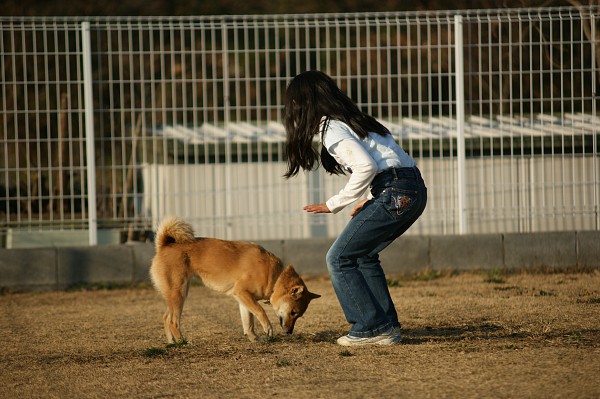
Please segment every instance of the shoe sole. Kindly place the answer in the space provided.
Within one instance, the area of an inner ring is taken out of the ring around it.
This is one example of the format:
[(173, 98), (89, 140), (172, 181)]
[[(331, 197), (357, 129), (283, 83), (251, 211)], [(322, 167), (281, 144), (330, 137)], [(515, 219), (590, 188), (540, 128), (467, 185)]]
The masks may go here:
[(345, 346), (355, 346), (376, 345), (387, 346), (396, 344), (400, 343), (402, 338), (398, 335), (396, 336), (388, 337), (377, 340), (376, 341), (367, 339), (363, 340), (349, 341), (351, 340), (341, 340), (339, 339), (336, 341), (338, 345)]

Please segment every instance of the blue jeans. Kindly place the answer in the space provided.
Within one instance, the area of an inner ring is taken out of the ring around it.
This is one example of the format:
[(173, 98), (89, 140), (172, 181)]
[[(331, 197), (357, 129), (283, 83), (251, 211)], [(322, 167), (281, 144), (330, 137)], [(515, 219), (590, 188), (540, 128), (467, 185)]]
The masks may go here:
[(356, 337), (370, 337), (378, 335), (394, 327), (400, 327), (394, 304), (390, 296), (385, 275), (380, 263), (378, 254), (412, 225), (424, 211), (427, 200), (427, 190), (418, 169), (414, 168), (391, 168), (377, 175), (371, 185), (371, 192), (373, 196), (350, 221), (328, 251), (326, 260), (333, 287), (348, 322), (352, 324), (349, 335)]

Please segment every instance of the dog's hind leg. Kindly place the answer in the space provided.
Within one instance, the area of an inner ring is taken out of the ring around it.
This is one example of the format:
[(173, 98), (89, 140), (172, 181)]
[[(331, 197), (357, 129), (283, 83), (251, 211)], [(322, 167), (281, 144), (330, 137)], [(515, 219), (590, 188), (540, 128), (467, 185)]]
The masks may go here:
[(171, 332), (170, 326), (171, 322), (171, 314), (169, 306), (163, 316), (164, 329), (167, 342), (168, 343), (173, 343), (173, 336)]
[(189, 281), (183, 282), (183, 281), (178, 284), (171, 287), (166, 295), (166, 299), (168, 307), (166, 312), (163, 318), (166, 338), (168, 343), (177, 343), (181, 342), (183, 338), (180, 326), (181, 317), (184, 303), (186, 299), (189, 287)]
[(254, 331), (254, 317), (252, 313), (240, 302), (239, 304), (240, 312), (244, 334), (252, 341), (256, 341), (256, 335)]

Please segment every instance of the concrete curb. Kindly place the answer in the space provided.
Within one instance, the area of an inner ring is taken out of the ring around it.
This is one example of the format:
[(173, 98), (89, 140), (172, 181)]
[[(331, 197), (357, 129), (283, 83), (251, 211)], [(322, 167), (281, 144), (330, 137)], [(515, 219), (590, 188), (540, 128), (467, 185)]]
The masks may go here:
[[(386, 273), (391, 275), (429, 270), (445, 271), (458, 270), (488, 270), (492, 269), (561, 271), (566, 270), (600, 270), (600, 232), (596, 231), (568, 232), (513, 234), (492, 234), (449, 236), (404, 236), (394, 242), (380, 254), (380, 258)], [(0, 290), (19, 291), (58, 290), (80, 285), (92, 284), (103, 285), (115, 284), (126, 285), (149, 282), (148, 271), (154, 252), (154, 245), (150, 243), (102, 245), (94, 247), (71, 247), (16, 249), (0, 249)], [(327, 275), (325, 259), (328, 250), (332, 243), (333, 239), (309, 239), (311, 240), (263, 241), (259, 243), (282, 259), (285, 264), (293, 264), (301, 275)]]

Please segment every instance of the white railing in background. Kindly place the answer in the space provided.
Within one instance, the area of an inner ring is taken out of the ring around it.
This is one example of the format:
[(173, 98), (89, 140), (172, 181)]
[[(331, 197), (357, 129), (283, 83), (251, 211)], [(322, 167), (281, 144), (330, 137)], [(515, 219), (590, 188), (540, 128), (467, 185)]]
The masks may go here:
[(177, 214), (191, 221), (199, 235), (254, 240), (336, 236), (349, 215), (305, 215), (302, 205), (324, 200), (342, 187), (346, 177), (331, 177), (318, 170), (287, 181), (282, 178), (285, 168), (282, 102), (286, 84), (295, 74), (311, 68), (326, 71), (365, 110), (386, 124), (403, 147), (417, 160), (429, 188), (429, 208), (408, 234), (447, 234), (600, 229), (600, 187), (598, 91), (599, 59), (598, 7), (483, 10), (444, 12), (178, 17), (40, 18), (0, 17), (0, 236), (7, 247), (114, 242), (154, 228), (165, 215)]
[(90, 26), (89, 22), (82, 22), (82, 51), (83, 73), (84, 107), (86, 140), (87, 186), (88, 225), (89, 245), (95, 245), (98, 243), (97, 236), (97, 225), (96, 194), (95, 163), (95, 145), (94, 122), (94, 109), (92, 83), (93, 82), (92, 67), (92, 49), (90, 39)]

